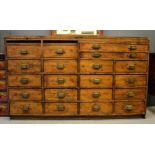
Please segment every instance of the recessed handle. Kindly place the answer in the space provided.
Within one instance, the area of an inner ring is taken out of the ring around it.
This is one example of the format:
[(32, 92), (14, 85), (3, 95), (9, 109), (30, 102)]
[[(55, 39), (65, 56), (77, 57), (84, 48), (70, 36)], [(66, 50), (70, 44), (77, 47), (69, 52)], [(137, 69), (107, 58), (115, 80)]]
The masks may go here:
[(58, 98), (61, 99), (65, 98), (66, 94), (63, 92), (58, 92), (57, 95)]
[(135, 53), (129, 53), (128, 56), (130, 58), (137, 58), (137, 54)]
[(132, 91), (130, 91), (125, 94), (129, 97), (134, 97), (135, 95), (136, 94)]
[(123, 109), (126, 111), (128, 111), (128, 112), (133, 110), (133, 105), (125, 105)]
[(100, 84), (101, 83), (101, 79), (100, 78), (91, 79), (93, 80), (91, 81), (95, 84)]
[(64, 84), (65, 83), (65, 79), (63, 78), (57, 78), (57, 83), (60, 84)]
[(65, 65), (63, 64), (57, 64), (57, 69), (59, 70), (63, 70), (65, 67)]
[(101, 48), (101, 45), (96, 43), (95, 42), (92, 46), (92, 50), (93, 49), (97, 50)]
[(136, 50), (137, 49), (136, 44), (132, 43), (131, 43), (128, 48), (130, 50)]
[(93, 54), (92, 52), (92, 57), (97, 58), (99, 58), (103, 55), (100, 53), (94, 52)]
[(128, 64), (127, 67), (129, 70), (135, 70), (136, 67), (135, 64)]
[(93, 69), (98, 70), (101, 68), (102, 68), (102, 64), (93, 64), (92, 67)]
[(28, 50), (24, 49), (23, 48), (20, 52), (21, 55), (25, 55), (29, 54)]
[(29, 64), (23, 64), (19, 67), (23, 70), (29, 69), (30, 65), (29, 67)]
[(28, 99), (30, 96), (30, 94), (25, 92), (26, 93), (21, 93), (21, 97), (24, 99)]
[(26, 105), (24, 106), (23, 106), (22, 110), (24, 113), (28, 113), (30, 111), (30, 107)]
[(57, 110), (60, 111), (64, 111), (65, 110), (65, 106), (62, 104), (58, 105), (57, 106)]
[(29, 83), (29, 79), (27, 78), (23, 78), (20, 80), (21, 84), (28, 84)]
[(99, 98), (101, 95), (101, 93), (99, 92), (93, 92), (92, 95), (93, 98)]
[(0, 105), (0, 112), (5, 112), (6, 110), (6, 106)]
[(135, 78), (134, 77), (130, 77), (127, 79), (127, 83), (130, 84), (134, 84), (135, 82)]
[(65, 53), (64, 49), (57, 49), (56, 52), (57, 55), (63, 55)]
[(95, 112), (99, 112), (101, 108), (100, 107), (99, 105), (95, 104), (92, 106), (92, 111)]

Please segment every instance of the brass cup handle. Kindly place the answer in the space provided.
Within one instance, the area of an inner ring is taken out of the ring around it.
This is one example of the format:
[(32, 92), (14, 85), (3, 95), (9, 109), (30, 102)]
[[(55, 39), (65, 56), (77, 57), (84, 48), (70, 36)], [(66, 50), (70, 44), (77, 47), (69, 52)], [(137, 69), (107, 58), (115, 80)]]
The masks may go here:
[(92, 57), (96, 58), (100, 58), (102, 56), (101, 53), (98, 53), (94, 52), (93, 54), (92, 52)]
[(97, 98), (98, 98), (102, 95), (101, 94), (100, 92), (93, 92), (92, 95), (92, 97)]
[(127, 79), (127, 83), (130, 84), (134, 84), (135, 82), (135, 78), (134, 77), (130, 77)]
[(100, 78), (91, 79), (93, 80), (91, 81), (95, 84), (100, 84), (101, 83), (101, 79)]
[(19, 67), (23, 70), (29, 69), (30, 66), (27, 64), (23, 64)]
[(135, 53), (129, 53), (128, 56), (130, 58), (137, 58), (137, 54)]
[(63, 64), (57, 64), (57, 69), (59, 70), (63, 70), (65, 67), (65, 65)]
[(58, 98), (61, 99), (65, 98), (66, 94), (63, 92), (58, 92), (57, 95)]
[(65, 83), (65, 79), (63, 78), (57, 78), (57, 83), (60, 84), (64, 84)]
[(62, 49), (57, 49), (56, 52), (56, 54), (61, 55), (62, 55), (66, 52)]
[(99, 105), (95, 104), (92, 106), (92, 111), (95, 112), (99, 112), (101, 108), (100, 107)]
[(102, 66), (101, 64), (93, 64), (92, 67), (93, 69), (98, 70), (103, 67)]
[(133, 109), (133, 105), (125, 105), (123, 109), (126, 111), (132, 111)]
[(136, 67), (135, 64), (130, 64), (126, 67), (130, 70), (135, 70)]
[(59, 105), (57, 105), (57, 110), (60, 111), (64, 111), (65, 110), (65, 106), (61, 104)]
[(135, 96), (134, 92), (130, 91), (125, 94), (129, 97), (134, 97)]
[(21, 55), (25, 55), (29, 54), (28, 50), (24, 49), (23, 48), (20, 52)]
[(29, 79), (25, 78), (23, 78), (20, 80), (21, 84), (28, 84), (29, 83)]
[(93, 49), (97, 50), (101, 48), (101, 45), (99, 44), (93, 44), (92, 46), (92, 50)]
[(0, 107), (0, 112), (4, 112), (6, 109), (6, 107), (2, 105)]
[(130, 44), (128, 48), (130, 50), (136, 50), (137, 48), (135, 44)]
[(30, 94), (28, 93), (22, 93), (21, 96), (23, 99), (28, 99), (30, 96)]
[(24, 113), (28, 113), (30, 111), (30, 107), (28, 106), (23, 106), (22, 110), (23, 110)]

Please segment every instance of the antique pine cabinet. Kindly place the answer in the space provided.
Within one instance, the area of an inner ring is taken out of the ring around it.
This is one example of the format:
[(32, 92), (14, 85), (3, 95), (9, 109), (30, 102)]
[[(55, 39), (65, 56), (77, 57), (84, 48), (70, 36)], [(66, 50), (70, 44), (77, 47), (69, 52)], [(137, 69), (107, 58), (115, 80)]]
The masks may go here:
[(33, 117), (54, 118), (91, 118), (114, 117), (145, 116), (146, 111), (147, 97), (149, 49), (149, 42), (147, 38), (129, 37), (81, 37), (83, 36), (77, 37), (67, 36), (63, 37), (59, 36), (27, 36), (29, 37), (21, 36), (13, 36), (5, 38), (6, 47), (8, 95), (10, 107), (10, 114), (11, 118)]

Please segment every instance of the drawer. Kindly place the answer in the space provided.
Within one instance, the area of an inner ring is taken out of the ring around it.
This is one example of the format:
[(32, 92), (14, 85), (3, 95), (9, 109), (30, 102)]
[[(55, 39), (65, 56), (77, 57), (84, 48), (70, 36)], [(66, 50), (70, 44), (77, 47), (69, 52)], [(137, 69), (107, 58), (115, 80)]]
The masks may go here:
[(107, 115), (112, 113), (113, 111), (113, 104), (110, 102), (104, 102), (100, 103), (81, 103), (80, 106), (80, 115), (90, 115), (92, 116), (99, 115), (103, 116), (101, 115)]
[(1, 90), (0, 95), (0, 102), (2, 102), (5, 101), (3, 102), (7, 101), (7, 93), (6, 92), (2, 92)]
[(9, 89), (9, 96), (10, 100), (15, 101), (32, 100), (30, 101), (41, 101), (42, 99), (42, 93), (40, 89)]
[(6, 80), (0, 80), (0, 90), (6, 89)]
[(63, 102), (61, 101), (66, 102), (76, 102), (77, 100), (77, 90), (75, 89), (46, 89), (45, 92), (45, 99), (46, 101), (59, 102)]
[(145, 75), (116, 75), (115, 82), (116, 80), (116, 86), (117, 88), (130, 87), (142, 87), (147, 86), (147, 76)]
[(6, 103), (0, 103), (0, 116), (7, 116), (8, 114), (8, 104)]
[(118, 100), (145, 100), (146, 96), (146, 89), (142, 88), (143, 89), (116, 89), (115, 92), (115, 99)]
[(45, 75), (44, 78), (44, 86), (47, 87), (54, 87), (52, 88), (57, 87), (68, 87), (66, 88), (73, 87), (77, 87), (77, 76), (75, 75)]
[(40, 58), (41, 56), (41, 45), (11, 45), (7, 46), (7, 56), (10, 58), (15, 58), (19, 59), (19, 58), (23, 59), (28, 58)]
[(41, 64), (39, 60), (8, 60), (8, 69), (10, 73), (39, 73), (41, 70)]
[(148, 62), (146, 61), (117, 61), (116, 63), (116, 67), (115, 69), (117, 73), (146, 73), (148, 69)]
[(143, 45), (129, 44), (131, 43), (127, 44), (105, 44), (101, 42), (95, 42), (97, 43), (93, 42), (95, 43), (81, 43), (80, 46), (80, 50), (83, 51), (91, 51), (93, 50), (97, 51), (110, 52), (132, 52), (130, 51), (134, 52), (132, 51), (137, 52), (148, 52), (149, 50), (148, 45)]
[(80, 101), (83, 102), (103, 102), (105, 100), (112, 100), (112, 89), (81, 89), (80, 92)]
[(5, 71), (4, 70), (0, 70), (0, 79), (5, 79), (6, 77)]
[(45, 103), (45, 114), (50, 115), (61, 116), (61, 115), (65, 116), (63, 115), (69, 115), (67, 116), (72, 115), (77, 115), (77, 103)]
[(75, 43), (76, 44), (72, 43), (52, 43), (54, 44), (50, 43), (52, 44), (44, 44), (43, 51), (44, 57), (47, 58), (77, 58), (77, 44)]
[(80, 87), (83, 88), (101, 88), (99, 87), (103, 88), (112, 87), (113, 80), (113, 76), (111, 75), (81, 75), (80, 78)]
[(145, 114), (145, 106), (144, 102), (139, 102), (139, 101), (137, 102), (133, 101), (135, 102), (128, 101), (130, 102), (116, 102), (115, 105), (115, 113), (118, 114), (123, 115), (138, 114)]
[(66, 74), (73, 73), (77, 73), (77, 62), (74, 60), (44, 60), (44, 72), (47, 73), (68, 73)]
[(41, 76), (39, 75), (9, 75), (8, 78), (8, 86), (13, 87), (21, 87), (19, 86), (26, 87), (41, 87)]
[(29, 102), (24, 101), (20, 102), (21, 101), (15, 102), (11, 101), (10, 104), (10, 115), (33, 115), (42, 114), (42, 104), (40, 102), (28, 101)]
[(5, 61), (0, 61), (0, 69), (5, 69), (6, 68), (5, 65)]
[(83, 73), (112, 73), (113, 71), (113, 61), (96, 60), (81, 60), (80, 63), (80, 72)]

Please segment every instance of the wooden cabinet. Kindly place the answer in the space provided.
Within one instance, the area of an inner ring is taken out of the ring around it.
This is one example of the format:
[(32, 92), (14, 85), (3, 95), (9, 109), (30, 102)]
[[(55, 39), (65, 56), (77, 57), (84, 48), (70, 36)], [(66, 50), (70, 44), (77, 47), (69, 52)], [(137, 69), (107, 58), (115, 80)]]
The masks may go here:
[[(66, 36), (64, 37), (59, 36), (45, 37), (26, 37), (6, 37), (6, 49), (8, 69), (8, 94), (10, 106), (10, 113), (11, 117), (18, 116), (18, 117), (22, 116), (59, 117), (82, 118), (108, 116), (145, 116), (147, 100), (147, 95), (149, 48), (149, 42), (147, 38), (125, 37), (87, 37), (79, 38)], [(2, 81), (1, 83), (2, 87), (4, 85)], [(3, 77), (3, 72), (0, 73)]]

